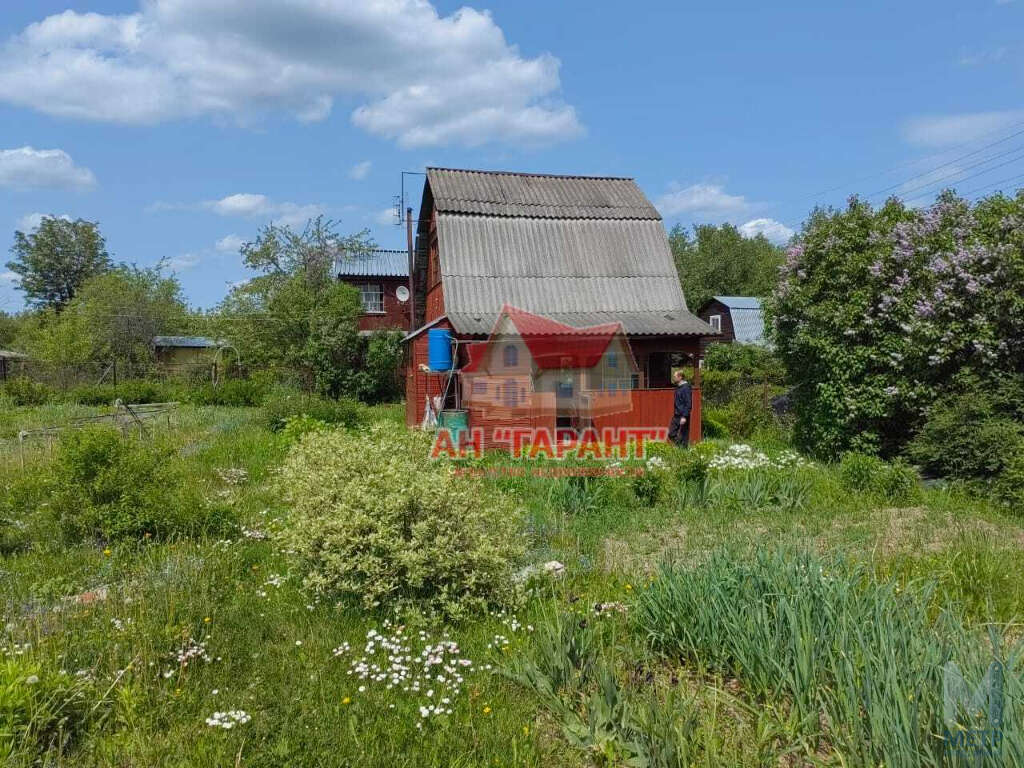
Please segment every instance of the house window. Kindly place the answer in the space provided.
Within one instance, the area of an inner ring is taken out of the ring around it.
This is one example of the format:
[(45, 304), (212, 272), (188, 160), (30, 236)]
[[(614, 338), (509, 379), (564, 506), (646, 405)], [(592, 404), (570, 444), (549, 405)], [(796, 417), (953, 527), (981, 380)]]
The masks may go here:
[(556, 397), (572, 397), (574, 388), (573, 385), (573, 379), (569, 376), (558, 381), (556, 385)]
[(618, 360), (617, 355), (615, 351), (609, 351), (607, 357), (607, 364), (609, 368), (618, 368)]
[(721, 333), (721, 315), (711, 315), (709, 318), (709, 324), (712, 329), (717, 333)]
[(514, 380), (510, 380), (504, 383), (504, 405), (508, 407), (516, 407), (518, 403), (517, 402), (518, 390), (516, 382)]
[(487, 382), (484, 380), (474, 380), (472, 386), (472, 393), (476, 395), (485, 395), (487, 392)]
[(365, 313), (384, 313), (383, 292), (381, 284), (360, 284), (359, 289), (362, 306)]
[(503, 352), (503, 361), (505, 367), (516, 367), (518, 364), (518, 349), (514, 344), (505, 345)]

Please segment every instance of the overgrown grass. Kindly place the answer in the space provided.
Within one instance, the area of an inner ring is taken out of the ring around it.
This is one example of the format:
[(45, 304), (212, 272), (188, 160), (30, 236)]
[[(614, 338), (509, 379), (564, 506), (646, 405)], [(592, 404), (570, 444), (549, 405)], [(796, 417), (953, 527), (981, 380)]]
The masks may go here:
[[(909, 719), (896, 705), (910, 685), (920, 711), (935, 712), (936, 648), (948, 647), (971, 676), (987, 647), (986, 621), (1004, 625), (1019, 618), (1024, 585), (1024, 532), (1015, 518), (954, 486), (889, 495), (902, 482), (874, 485), (870, 467), (858, 469), (857, 488), (832, 466), (789, 466), (783, 440), (767, 435), (753, 443), (769, 460), (764, 466), (715, 468), (708, 462), (725, 446), (711, 443), (696, 451), (656, 450), (657, 462), (623, 462), (648, 474), (590, 478), (537, 476), (508, 459), (489, 455), (480, 494), (510, 494), (523, 509), (518, 525), (529, 563), (562, 562), (562, 576), (530, 580), (514, 614), (476, 616), (454, 624), (318, 600), (302, 588), (300, 564), (271, 535), (289, 523), (289, 509), (274, 487), (293, 434), (270, 432), (256, 409), (185, 406), (166, 435), (177, 463), (199, 495), (230, 507), (240, 526), (230, 535), (62, 542), (43, 484), (57, 451), (37, 445), (22, 472), (17, 450), (0, 448), (0, 498), (8, 498), (0, 596), (4, 604), (5, 708), (0, 708), (0, 730), (11, 764), (118, 765), (678, 765), (927, 764), (941, 758), (941, 747), (921, 735), (909, 742)], [(0, 412), (0, 431), (7, 436), (26, 426), (57, 424), (94, 410), (59, 405)], [(427, 681), (416, 663), (425, 647), (443, 643), (446, 662), (463, 677)], [(385, 662), (391, 642), (409, 650), (408, 678), (397, 683), (359, 665)], [(364, 409), (359, 418), (403, 430), (401, 405)], [(214, 713), (243, 709), (249, 719), (229, 729), (205, 724)], [(853, 702), (868, 689), (877, 705), (866, 724)], [(814, 553), (775, 558), (757, 553), (767, 547)], [(842, 652), (860, 654), (851, 669), (842, 668)], [(1012, 625), (1003, 650), (1011, 667)]]

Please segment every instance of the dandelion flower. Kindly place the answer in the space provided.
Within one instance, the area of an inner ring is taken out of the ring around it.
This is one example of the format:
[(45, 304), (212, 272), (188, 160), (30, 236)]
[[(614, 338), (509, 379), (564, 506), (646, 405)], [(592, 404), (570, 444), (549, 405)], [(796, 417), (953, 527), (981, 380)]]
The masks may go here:
[(483, 712), (486, 716), (490, 714), (492, 710), (490, 706), (486, 706), (483, 708)]
[(109, 556), (112, 554), (112, 550), (110, 548), (106, 548), (102, 551), (105, 556)]
[(342, 704), (345, 705), (349, 705), (351, 702), (351, 698), (347, 696), (342, 699)]

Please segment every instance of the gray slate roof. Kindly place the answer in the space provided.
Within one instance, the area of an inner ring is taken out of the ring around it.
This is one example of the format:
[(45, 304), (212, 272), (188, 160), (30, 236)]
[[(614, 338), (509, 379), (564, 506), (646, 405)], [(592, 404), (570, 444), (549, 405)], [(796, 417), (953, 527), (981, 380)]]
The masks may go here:
[(667, 334), (714, 335), (709, 326), (688, 312), (660, 216), (632, 179), (600, 177), (553, 176), (427, 168), (427, 176), (437, 215), (438, 239), (446, 312), (457, 332), (475, 334), (488, 334), (504, 303), (575, 326), (621, 321), (628, 334)]
[(367, 276), (390, 277), (408, 277), (408, 252), (400, 250), (375, 249), (367, 252), (352, 253), (348, 252), (339, 253), (335, 260), (335, 272), (338, 277)]
[(556, 218), (641, 219), (660, 220), (660, 215), (631, 178), (567, 176), (429, 168), (427, 172), (437, 212)]
[(754, 297), (717, 296), (713, 298), (727, 306), (732, 320), (735, 340), (741, 343), (755, 344), (764, 346), (768, 344), (765, 334), (763, 311), (761, 299)]

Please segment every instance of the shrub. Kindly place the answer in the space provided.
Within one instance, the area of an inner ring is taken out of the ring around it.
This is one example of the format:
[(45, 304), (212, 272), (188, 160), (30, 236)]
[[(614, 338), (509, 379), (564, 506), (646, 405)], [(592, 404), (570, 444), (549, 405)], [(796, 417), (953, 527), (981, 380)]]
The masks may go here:
[(44, 384), (36, 382), (27, 377), (22, 376), (7, 380), (0, 388), (0, 392), (16, 406), (32, 406), (41, 405), (49, 402), (53, 395), (53, 390)]
[(918, 491), (918, 479), (914, 470), (905, 463), (899, 460), (889, 463), (873, 455), (851, 452), (843, 455), (838, 467), (839, 481), (845, 489), (856, 492), (868, 493), (893, 502), (905, 502), (914, 497)]
[(724, 423), (724, 415), (720, 409), (709, 409), (702, 410), (702, 434), (705, 439), (724, 439), (730, 436), (727, 428)]
[(926, 470), (939, 475), (961, 478), (991, 478), (1002, 472), (1013, 456), (1024, 449), (1024, 425), (1012, 417), (998, 412), (987, 392), (969, 391), (940, 400), (929, 411), (924, 425), (907, 447), (907, 455)]
[(114, 383), (80, 386), (67, 391), (63, 396), (64, 401), (87, 405), (110, 406), (118, 399), (129, 404), (180, 401), (184, 399), (186, 389), (177, 383), (143, 379), (130, 379)]
[(288, 388), (278, 387), (271, 391), (263, 402), (263, 420), (267, 427), (273, 431), (281, 431), (289, 417), (307, 416), (328, 424), (334, 424), (351, 427), (361, 423), (363, 411), (357, 402), (349, 400), (332, 400)]
[(176, 461), (174, 449), (165, 444), (123, 437), (113, 429), (92, 428), (68, 433), (62, 438), (57, 457), (53, 508), (68, 539), (91, 538), (105, 540), (152, 537), (156, 538), (224, 531), (233, 527), (233, 515), (228, 508), (211, 504), (200, 496), (198, 487), (185, 476)]
[(226, 379), (215, 385), (208, 383), (193, 388), (188, 391), (186, 396), (189, 401), (197, 405), (207, 405), (241, 407), (255, 407), (261, 405), (268, 392), (268, 387), (263, 381), (248, 379)]
[[(775, 422), (773, 413), (765, 402), (765, 391), (763, 386), (751, 386), (737, 392), (728, 405), (717, 412), (723, 416), (723, 422), (730, 436), (740, 438), (748, 438), (758, 430), (773, 426)], [(774, 394), (775, 390), (769, 389), (769, 395)]]
[(428, 459), (429, 441), (424, 434), (378, 425), (357, 433), (340, 430), (307, 433), (292, 449), (281, 471), (282, 490), (293, 506), (289, 523), (279, 534), (285, 546), (300, 555), (306, 571), (307, 587), (373, 608), (402, 611), (414, 609), (455, 618), (509, 603), (513, 595), (511, 575), (514, 561), (519, 554), (518, 514), (503, 495), (487, 495), (477, 479), (455, 475), (450, 466)]
[(1003, 471), (994, 484), (994, 494), (997, 500), (1011, 509), (1015, 514), (1024, 515), (1024, 450), (1020, 450), (1009, 459)]

